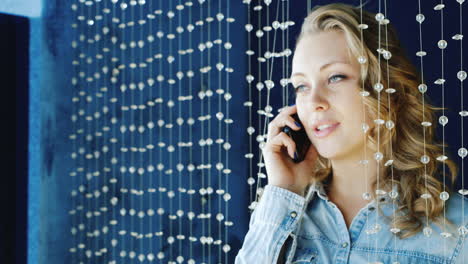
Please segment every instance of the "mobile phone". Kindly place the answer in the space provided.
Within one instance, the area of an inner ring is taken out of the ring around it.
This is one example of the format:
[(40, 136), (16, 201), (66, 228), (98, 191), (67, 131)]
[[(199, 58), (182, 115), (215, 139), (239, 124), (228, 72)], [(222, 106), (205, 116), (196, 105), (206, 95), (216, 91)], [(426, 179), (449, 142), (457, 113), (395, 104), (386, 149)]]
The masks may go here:
[(284, 132), (290, 137), (291, 137), (296, 144), (296, 150), (298, 158), (292, 160), (296, 163), (298, 163), (304, 160), (305, 156), (306, 155), (311, 144), (312, 144), (297, 114), (296, 112), (295, 114), (291, 115), (295, 120), (297, 122), (301, 125), (301, 129), (297, 131), (292, 129), (288, 126), (283, 127), (282, 130)]

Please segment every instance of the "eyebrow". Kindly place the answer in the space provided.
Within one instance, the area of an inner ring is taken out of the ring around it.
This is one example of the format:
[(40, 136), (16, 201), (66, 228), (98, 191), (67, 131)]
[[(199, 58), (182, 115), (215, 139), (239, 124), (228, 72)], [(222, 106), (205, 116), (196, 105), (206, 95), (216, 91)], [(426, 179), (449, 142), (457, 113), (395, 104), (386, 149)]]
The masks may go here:
[[(351, 65), (347, 62), (341, 61), (334, 61), (327, 63), (321, 66), (319, 70), (320, 71), (321, 71), (330, 66), (334, 64), (344, 64)], [(304, 74), (300, 72), (295, 72), (297, 73), (292, 74), (290, 78), (291, 78), (297, 75), (301, 76), (305, 76)]]

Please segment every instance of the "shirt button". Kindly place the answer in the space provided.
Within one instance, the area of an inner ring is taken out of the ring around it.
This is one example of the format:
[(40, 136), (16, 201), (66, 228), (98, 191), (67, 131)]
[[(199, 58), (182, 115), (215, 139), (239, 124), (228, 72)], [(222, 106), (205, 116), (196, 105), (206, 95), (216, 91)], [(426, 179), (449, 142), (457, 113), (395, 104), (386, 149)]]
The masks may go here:
[(347, 242), (343, 242), (345, 243), (342, 243), (342, 247), (344, 248), (347, 247), (348, 243)]
[(290, 213), (290, 216), (293, 218), (295, 218), (297, 215), (296, 211), (294, 211)]
[(369, 207), (369, 211), (372, 211), (376, 208), (373, 207)]

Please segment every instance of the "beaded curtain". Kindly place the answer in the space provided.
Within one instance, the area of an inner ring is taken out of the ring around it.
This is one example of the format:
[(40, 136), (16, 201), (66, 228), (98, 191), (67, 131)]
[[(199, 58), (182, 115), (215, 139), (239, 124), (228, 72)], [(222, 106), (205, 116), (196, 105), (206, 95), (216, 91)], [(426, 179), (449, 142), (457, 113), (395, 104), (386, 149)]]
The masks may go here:
[[(138, 262), (185, 263), (232, 263), (247, 230), (249, 213), (255, 206), (257, 195), (261, 194), (266, 178), (260, 150), (266, 139), (266, 126), (278, 108), (292, 103), (289, 78), (293, 47), (300, 24), (312, 2), (231, 0), (167, 1), (133, 0), (71, 0), (57, 7), (68, 7), (67, 15), (55, 21), (69, 21), (66, 35), (71, 45), (57, 59), (71, 65), (65, 67), (67, 101), (58, 104), (65, 110), (57, 113), (57, 118), (68, 118), (64, 128), (68, 141), (61, 151), (64, 155), (56, 158), (58, 170), (70, 178), (58, 180), (58, 203), (67, 204), (67, 215), (58, 222), (68, 224), (67, 232), (57, 231), (51, 222), (47, 229), (56, 239), (67, 243), (49, 243), (66, 250), (67, 263), (134, 263)], [(461, 66), (449, 74), (463, 82), (463, 71)], [(463, 133), (457, 136), (457, 149), (461, 158), (467, 155), (459, 146)], [(462, 47), (462, 32), (457, 32), (452, 41)], [(420, 41), (410, 34), (403, 42), (410, 45)], [(462, 99), (459, 113), (462, 130), (464, 113)], [(438, 71), (425, 70), (428, 76), (441, 75)], [(429, 8), (427, 12), (441, 11), (444, 7)], [(408, 13), (415, 16), (423, 11), (415, 9)], [(384, 19), (391, 16), (380, 10)], [(357, 6), (358, 1), (344, 1)], [(389, 3), (389, 13), (396, 12)], [(432, 59), (440, 64), (441, 56)], [(454, 53), (461, 58), (461, 49)], [(370, 9), (380, 7), (370, 4)], [(53, 255), (50, 247), (48, 256)]]

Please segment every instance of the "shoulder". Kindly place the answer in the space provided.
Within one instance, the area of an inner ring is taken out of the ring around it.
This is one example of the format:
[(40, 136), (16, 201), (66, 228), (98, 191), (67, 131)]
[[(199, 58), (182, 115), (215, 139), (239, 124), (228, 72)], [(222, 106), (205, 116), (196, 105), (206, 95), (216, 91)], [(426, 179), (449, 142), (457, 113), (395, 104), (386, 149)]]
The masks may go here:
[(431, 225), (435, 239), (432, 244), (434, 252), (445, 252), (445, 257), (454, 263), (464, 263), (454, 261), (461, 258), (460, 252), (468, 252), (468, 198), (456, 191), (449, 191), (450, 197), (445, 203), (445, 217), (450, 223), (443, 224), (440, 226), (433, 223)]
[[(461, 225), (464, 217), (465, 216), (468, 216), (468, 198), (455, 191), (453, 191), (449, 193), (450, 195), (449, 199), (445, 202), (445, 210), (447, 219), (453, 222), (454, 224)], [(466, 217), (464, 223), (462, 224), (467, 224), (468, 220), (468, 217)]]

